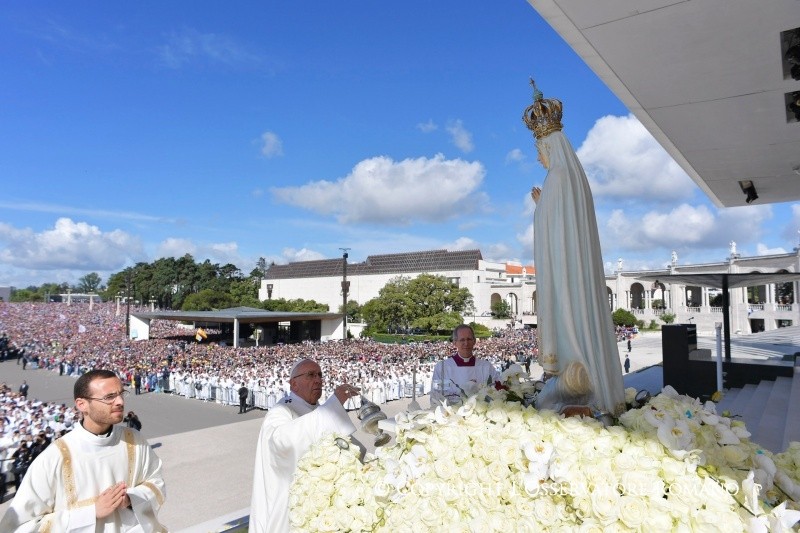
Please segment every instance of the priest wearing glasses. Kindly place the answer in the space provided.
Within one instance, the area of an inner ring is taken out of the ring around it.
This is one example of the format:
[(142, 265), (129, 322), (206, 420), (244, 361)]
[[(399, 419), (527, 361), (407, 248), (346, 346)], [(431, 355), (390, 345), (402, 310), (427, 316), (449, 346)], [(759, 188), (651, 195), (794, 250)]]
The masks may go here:
[(0, 525), (1, 532), (17, 532), (40, 531), (143, 532), (168, 531), (157, 521), (157, 514), (165, 499), (165, 484), (162, 476), (161, 461), (141, 434), (136, 430), (119, 425), (125, 415), (124, 395), (128, 392), (113, 371), (97, 369), (83, 374), (74, 385), (75, 404), (83, 419), (74, 429), (48, 446), (32, 463)]
[(453, 343), (456, 353), (435, 365), (432, 378), (430, 399), (432, 408), (444, 404), (457, 405), (486, 385), (495, 383), (499, 378), (499, 374), (493, 365), (485, 359), (478, 359), (474, 354), (476, 340), (473, 329), (469, 325), (461, 324), (455, 328), (452, 335)]

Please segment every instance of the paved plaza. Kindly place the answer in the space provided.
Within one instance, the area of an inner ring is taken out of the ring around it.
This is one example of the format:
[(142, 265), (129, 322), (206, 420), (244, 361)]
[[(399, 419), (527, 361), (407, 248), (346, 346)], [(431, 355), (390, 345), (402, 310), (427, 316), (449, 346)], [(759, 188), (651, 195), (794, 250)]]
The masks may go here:
[[(167, 500), (159, 516), (170, 531), (196, 533), (218, 530), (227, 519), (238, 518), (248, 514), (256, 443), (264, 411), (254, 410), (239, 416), (237, 406), (226, 406), (165, 394), (148, 393), (137, 396), (131, 395), (126, 401), (126, 410), (136, 411), (143, 423), (143, 432), (162, 459), (167, 487)], [(72, 404), (72, 388), (75, 378), (62, 377), (56, 372), (29, 369), (25, 371), (13, 361), (0, 362), (0, 380), (16, 390), (24, 378), (30, 386), (29, 397), (44, 401)], [(631, 373), (625, 376), (626, 386), (657, 391), (661, 386), (660, 367), (642, 370), (662, 362), (660, 333), (645, 333), (632, 340)], [(733, 340), (735, 354), (757, 357), (777, 357), (798, 351), (800, 332), (797, 328), (786, 328), (770, 335), (754, 335)], [(381, 408), (390, 417), (405, 409), (411, 399), (386, 403)], [(715, 339), (701, 338), (698, 346), (713, 349)], [(372, 444), (372, 437), (359, 431), (355, 436), (365, 444)], [(627, 351), (625, 343), (619, 343), (621, 361)], [(0, 513), (6, 512), (9, 496), (0, 507)], [(428, 407), (428, 397), (418, 400), (422, 407)], [(359, 427), (354, 411), (350, 416)]]

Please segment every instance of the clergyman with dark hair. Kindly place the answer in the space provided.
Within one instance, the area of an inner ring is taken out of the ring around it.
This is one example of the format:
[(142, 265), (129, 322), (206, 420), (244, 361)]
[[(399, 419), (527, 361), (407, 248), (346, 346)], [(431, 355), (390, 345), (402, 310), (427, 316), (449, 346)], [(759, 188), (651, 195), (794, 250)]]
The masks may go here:
[(166, 497), (161, 461), (140, 433), (121, 424), (125, 415), (124, 398), (127, 392), (116, 374), (108, 370), (92, 370), (79, 377), (74, 386), (75, 405), (82, 415), (82, 420), (74, 429), (48, 446), (31, 464), (10, 506), (0, 522), (0, 532), (42, 531), (167, 531), (158, 521), (157, 514)]

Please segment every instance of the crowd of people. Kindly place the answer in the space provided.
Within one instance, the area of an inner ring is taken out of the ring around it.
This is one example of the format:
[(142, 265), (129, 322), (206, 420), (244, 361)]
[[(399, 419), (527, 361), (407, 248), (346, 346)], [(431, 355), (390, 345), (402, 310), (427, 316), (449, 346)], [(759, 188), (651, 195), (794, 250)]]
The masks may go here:
[[(246, 405), (251, 408), (270, 409), (289, 392), (289, 373), (294, 362), (305, 357), (318, 361), (326, 377), (321, 401), (333, 395), (333, 384), (350, 383), (359, 387), (364, 398), (379, 404), (411, 396), (415, 385), (417, 396), (429, 393), (434, 363), (452, 354), (453, 348), (450, 342), (435, 343), (381, 344), (370, 340), (336, 341), (285, 345), (232, 347), (206, 340), (195, 341), (194, 330), (188, 330), (171, 321), (155, 320), (151, 323), (151, 339), (144, 341), (126, 339), (124, 314), (117, 315), (114, 304), (18, 303), (0, 303), (0, 360), (13, 361), (32, 371), (44, 370), (75, 377), (95, 368), (111, 369), (130, 387), (140, 393), (171, 393), (198, 400), (240, 407), (240, 388), (247, 387)], [(535, 351), (535, 336), (531, 330), (508, 330), (476, 344), (475, 353), (500, 369), (514, 361), (522, 362)], [(4, 392), (17, 403), (15, 407), (31, 428), (26, 440), (35, 441), (42, 427), (46, 437), (69, 428), (76, 416), (74, 409), (44, 405), (33, 400), (19, 399), (19, 393)], [(14, 434), (21, 421), (8, 422), (11, 409), (5, 408), (5, 417), (0, 416), (5, 453), (19, 448), (24, 434)], [(361, 395), (347, 400), (345, 409), (358, 409)], [(35, 417), (46, 419), (47, 424), (32, 424)], [(209, 330), (209, 339), (214, 338), (214, 330)]]
[(49, 404), (28, 398), (20, 392), (14, 391), (5, 383), (0, 383), (0, 502), (4, 498), (8, 488), (12, 483), (16, 489), (31, 463), (52, 441), (71, 430), (78, 417), (77, 409), (61, 404)]

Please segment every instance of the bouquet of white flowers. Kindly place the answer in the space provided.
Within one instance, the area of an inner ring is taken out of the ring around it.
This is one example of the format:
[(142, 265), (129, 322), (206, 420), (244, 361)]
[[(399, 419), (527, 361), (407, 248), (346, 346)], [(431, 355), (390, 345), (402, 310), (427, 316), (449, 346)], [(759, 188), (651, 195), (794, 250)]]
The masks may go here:
[[(630, 409), (609, 427), (592, 418), (566, 418), (549, 411), (538, 411), (521, 400), (532, 393), (531, 384), (518, 377), (506, 376), (505, 387), (487, 386), (459, 406), (397, 415), (397, 444), (380, 449), (361, 463), (355, 450), (346, 447), (346, 438), (334, 436), (321, 440), (299, 464), (290, 499), (292, 529), (299, 531), (382, 531), (415, 530), (482, 531), (576, 530), (581, 531), (789, 531), (800, 518), (795, 509), (799, 488), (800, 444), (794, 443), (787, 452), (776, 457), (751, 442), (743, 424), (716, 414), (714, 405), (679, 395), (669, 387), (640, 407)], [(625, 398), (632, 403), (636, 391), (628, 390)]]

